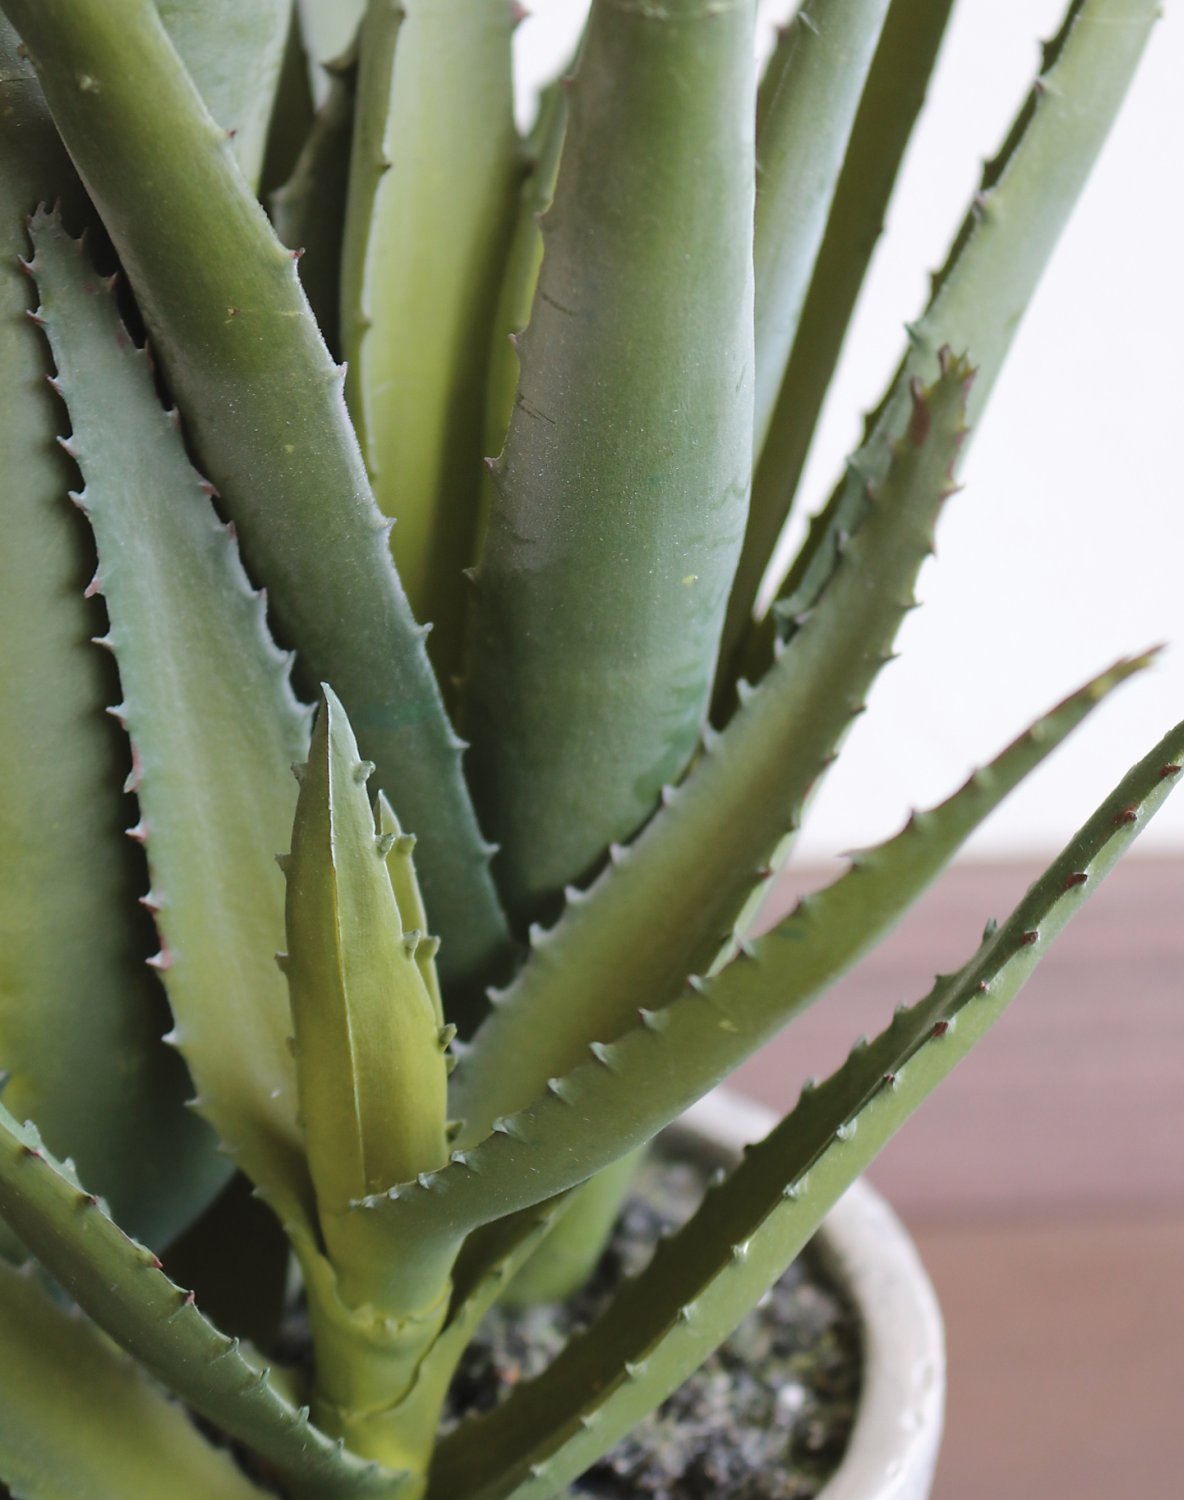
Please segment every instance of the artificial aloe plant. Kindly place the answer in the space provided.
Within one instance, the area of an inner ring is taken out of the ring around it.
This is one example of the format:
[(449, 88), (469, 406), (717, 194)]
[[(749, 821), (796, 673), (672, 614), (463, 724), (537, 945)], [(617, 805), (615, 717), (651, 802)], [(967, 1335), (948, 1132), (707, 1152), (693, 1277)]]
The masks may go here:
[[(1003, 1010), (1054, 936), (1170, 790), (1184, 746), (1177, 728), (1132, 770), (980, 950), (803, 1099), (548, 1371), (436, 1443), (439, 1408), (466, 1343), (495, 1299), (561, 1291), (592, 1259), (640, 1148), (825, 989), (892, 924), (996, 803), (1146, 657), (1121, 661), (1059, 705), (957, 791), (771, 927), (761, 914), (803, 808), (885, 661), (1009, 341), (1131, 79), (1157, 10), (1156, 0), (1075, 0), (906, 340), (898, 372), (767, 612), (754, 608), (950, 8), (950, 0), (804, 0), (757, 81), (754, 0), (594, 1), (571, 80), (546, 92), (526, 140), (514, 130), (508, 0), (155, 0), (0, 0), (0, 424), (5, 508), (0, 1061), (8, 1075), (0, 1117), (0, 1480), (21, 1497), (293, 1497), (551, 1497), (675, 1387), (763, 1294), (876, 1151)], [(292, 1257), (307, 1310), (312, 1360), (268, 1367)]]

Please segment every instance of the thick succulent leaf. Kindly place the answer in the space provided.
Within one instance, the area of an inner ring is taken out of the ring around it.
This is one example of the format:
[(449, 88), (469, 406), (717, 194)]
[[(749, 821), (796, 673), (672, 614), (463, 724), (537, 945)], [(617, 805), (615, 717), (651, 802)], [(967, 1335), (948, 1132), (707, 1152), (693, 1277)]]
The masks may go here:
[(756, 348), (754, 455), (759, 457), (777, 400), (857, 110), (888, 7), (888, 0), (805, 0), (779, 38), (762, 81), (758, 101), (756, 222), (754, 244)]
[(752, 388), (753, 6), (746, 0), (715, 7), (688, 0), (656, 7), (596, 1), (568, 101), (568, 124), (554, 200), (543, 222), (544, 255), (529, 328), (520, 340), (521, 376), (478, 574), (462, 718), (474, 745), (470, 773), (479, 810), (499, 845), (498, 880), (513, 914), (522, 920), (553, 907), (565, 883), (587, 875), (612, 840), (629, 837), (654, 809), (662, 784), (682, 774), (693, 752), (706, 706), (725, 603), (744, 525), (751, 457)]
[(506, 933), (460, 768), (461, 748), (445, 717), (440, 693), (397, 577), (342, 395), (342, 373), (331, 361), (299, 285), (296, 268), (232, 162), (228, 140), (206, 111), (148, 0), (6, 0), (5, 8), (32, 51), (54, 118), (115, 242), (169, 383), (185, 415), (187, 435), (239, 533), (247, 566), (267, 589), (278, 630), (298, 649), (309, 681), (332, 681), (402, 821), (419, 835), (419, 872), (434, 921), (445, 943), (441, 972), (461, 986), (487, 971), (501, 956)]
[(159, 1042), (168, 1020), (159, 987), (142, 962), (151, 950), (151, 929), (134, 903), (148, 885), (142, 858), (124, 837), (131, 807), (121, 788), (129, 766), (126, 740), (104, 710), (119, 696), (112, 662), (90, 642), (105, 627), (101, 603), (83, 596), (94, 570), (93, 538), (67, 498), (73, 468), (53, 439), (61, 429), (61, 410), (46, 383), (50, 352), (27, 316), (37, 297), (17, 258), (29, 254), (26, 219), (40, 201), (59, 200), (76, 225), (85, 218), (84, 194), (53, 128), (37, 82), (8, 24), (0, 19), (0, 378), (0, 448), (4, 466), (3, 537), (0, 546), (0, 631), (9, 645), (0, 660), (0, 864), (5, 876), (0, 916), (0, 1063), (12, 1108), (37, 1121), (54, 1150), (72, 1153), (129, 1226), (156, 1245), (166, 1242), (206, 1203), (227, 1173), (209, 1130), (182, 1106), (190, 1088), (182, 1063)]
[(324, 71), (328, 65), (343, 55), (355, 38), (366, 8), (366, 0), (295, 0), (304, 47), (308, 60), (310, 84), (315, 98), (321, 103), (327, 95), (329, 85)]
[(371, 1297), (369, 1254), (356, 1255), (350, 1238), (351, 1202), (439, 1167), (446, 1158), (447, 1072), (444, 1052), (447, 1038), (414, 956), (419, 934), (406, 933), (386, 863), (397, 835), (379, 835), (364, 784), (373, 767), (362, 761), (346, 715), (331, 690), (325, 688), (307, 763), (302, 769), (290, 854), (283, 862), (287, 884), (286, 921), (288, 951), (283, 960), (291, 1001), (300, 1118), (317, 1202), (318, 1219), (346, 1301), (356, 1307)]
[(471, 1149), (459, 1151), (444, 1171), (400, 1188), (373, 1210), (421, 1239), (436, 1238), (445, 1245), (476, 1224), (565, 1190), (651, 1138), (817, 998), (877, 941), (944, 867), (960, 843), (987, 814), (1083, 718), (1104, 694), (1143, 663), (1123, 661), (1052, 711), (938, 808), (915, 816), (894, 840), (858, 856), (851, 869), (825, 890), (802, 901), (792, 914), (714, 977), (689, 979), (680, 995), (659, 1010), (640, 1010), (630, 1029), (609, 1044), (593, 1040), (570, 1071), (552, 1079), (527, 1108), (494, 1122), (492, 1134)]
[(438, 1023), (443, 1028), (445, 1020), (435, 959), (439, 946), (438, 939), (429, 932), (427, 914), (415, 869), (413, 854), (416, 841), (414, 835), (404, 832), (387, 798), (380, 792), (375, 803), (375, 820), (379, 835), (387, 846), (386, 865), (394, 893), (405, 939), (414, 938), (413, 956), (425, 988), (431, 1000)]
[(623, 1287), (604, 1315), (537, 1379), (520, 1386), (490, 1415), (465, 1424), (441, 1445), (431, 1493), (443, 1497), (461, 1493), (474, 1500), (548, 1500), (672, 1391), (738, 1323), (814, 1233), (825, 1214), (916, 1108), (1003, 1013), (1051, 942), (1157, 809), (1181, 773), (1184, 726), (1178, 726), (1123, 781), (965, 968), (938, 984), (928, 998), (898, 1016), (874, 1042), (860, 1044), (826, 1084), (806, 1090), (798, 1106), (707, 1199), (680, 1233), (660, 1246), (646, 1271)]
[(564, 1214), (571, 1199), (565, 1195), (484, 1227), (466, 1245), (456, 1266), (456, 1283), (446, 1323), (418, 1363), (413, 1386), (399, 1404), (398, 1419), (405, 1430), (435, 1435), (448, 1389), (462, 1357), (484, 1317)]
[(342, 239), (348, 188), (350, 146), (353, 132), (353, 98), (357, 65), (352, 59), (328, 70), (328, 90), (287, 182), (271, 198), (271, 212), (277, 235), (289, 249), (300, 252), (299, 277), (326, 343), (332, 351), (340, 351), (339, 316)]
[(408, 1492), (401, 1477), (352, 1457), (310, 1424), (307, 1409), (291, 1405), (264, 1369), (248, 1360), (236, 1341), (217, 1330), (198, 1309), (192, 1294), (171, 1282), (152, 1253), (129, 1238), (110, 1217), (101, 1201), (81, 1188), (73, 1171), (50, 1156), (31, 1124), (19, 1125), (0, 1103), (0, 1212), (41, 1263), (104, 1331), (195, 1410), (276, 1467), (290, 1482), (293, 1494), (313, 1500), (346, 1500), (355, 1496), (397, 1500)]
[(466, 595), (463, 569), (472, 564), (482, 471), (485, 379), (495, 305), (513, 220), (515, 186), (520, 172), (513, 116), (511, 61), (512, 7), (503, 0), (370, 0), (361, 36), (355, 138), (345, 230), (342, 329), (348, 372), (346, 391), (379, 507), (397, 520), (390, 542), (415, 617), (434, 623), (429, 651), (444, 678), (458, 670)]
[(91, 1323), (54, 1300), (31, 1271), (19, 1272), (0, 1264), (0, 1442), (0, 1479), (15, 1500), (211, 1500), (261, 1500), (265, 1493), (238, 1468), (228, 1450), (215, 1448), (200, 1434), (187, 1415), (125, 1355), (115, 1349)]
[[(484, 455), (495, 456), (502, 452), (513, 410), (520, 372), (516, 342), (529, 323), (543, 255), (542, 217), (552, 204), (567, 122), (567, 83), (562, 81), (552, 85), (541, 95), (537, 117), (525, 147), (529, 165), (520, 191), (518, 208), (494, 320), (487, 389)], [(486, 467), (484, 478), (487, 511), (492, 495), (492, 476)]]
[(608, 1042), (635, 1023), (637, 1006), (659, 1007), (681, 987), (687, 975), (707, 968), (725, 940), (763, 866), (827, 762), (883, 663), (904, 612), (911, 607), (913, 580), (931, 545), (932, 530), (962, 433), (967, 368), (953, 361), (930, 392), (916, 391), (913, 422), (864, 529), (851, 540), (832, 596), (708, 750), (650, 825), (586, 893), (570, 892), (566, 914), (549, 934), (535, 933), (531, 959), (479, 1031), (470, 1056), (458, 1072), (455, 1111), (466, 1119), (464, 1141), (480, 1140), (495, 1117), (521, 1108), (537, 1095), (548, 1077), (567, 1072), (594, 1041)]
[(246, 583), (231, 531), (218, 520), (207, 489), (188, 461), (179, 430), (159, 404), (145, 353), (134, 345), (120, 322), (113, 296), (56, 218), (41, 214), (31, 224), (42, 320), (74, 430), (67, 446), (83, 472), (84, 488), (76, 500), (94, 528), (99, 558), (96, 587), (106, 601), (123, 694), (118, 712), (132, 739), (141, 820), (133, 833), (147, 845), (152, 885), (147, 901), (156, 916), (162, 946), (156, 959), (175, 1018), (174, 1038), (189, 1065), (198, 1093), (198, 1107), (237, 1162), (286, 1217), (307, 1210), (308, 1182), (298, 1128), (287, 989), (272, 956), (283, 943), (284, 885), (273, 856), (288, 843), (297, 792), (288, 767), (307, 752), (308, 714), (290, 694), (287, 662), (267, 636), (263, 601)]
[(936, 275), (931, 301), (920, 321), (909, 329), (909, 346), (887, 395), (869, 422), (864, 442), (824, 511), (815, 518), (806, 542), (787, 578), (778, 610), (787, 628), (815, 603), (833, 574), (839, 538), (858, 526), (866, 509), (867, 480), (877, 481), (890, 462), (890, 443), (908, 421), (909, 385), (914, 378), (928, 379), (943, 346), (965, 351), (977, 370), (967, 410), (971, 426), (981, 415), (1023, 315), (1110, 128), (1161, 8), (1155, 0), (1074, 0), (1059, 33), (1045, 48), (1043, 67), (996, 158), (987, 164), (980, 187), (942, 270)]
[[(751, 630), (750, 618), (758, 588), (792, 503), (817, 421), (873, 250), (878, 241), (901, 162), (925, 96), (927, 84), (952, 6), (952, 0), (892, 0), (857, 112), (787, 367), (755, 473), (745, 539), (728, 608), (721, 653), (720, 697), (731, 707), (737, 652)], [(758, 159), (763, 148), (758, 127)]]
[(270, 119), (277, 92), (291, 12), (291, 0), (156, 0), (156, 7), (172, 41), (214, 119), (232, 136), (234, 155), (247, 182), (256, 189), (262, 169)]

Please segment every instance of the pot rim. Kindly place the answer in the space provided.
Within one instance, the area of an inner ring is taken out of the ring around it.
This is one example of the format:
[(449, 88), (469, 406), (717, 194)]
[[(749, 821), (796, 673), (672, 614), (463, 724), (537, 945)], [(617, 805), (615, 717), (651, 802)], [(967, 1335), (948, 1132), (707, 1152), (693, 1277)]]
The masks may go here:
[[(882, 1196), (860, 1179), (831, 1210), (811, 1246), (825, 1270), (847, 1293), (859, 1315), (863, 1354), (860, 1400), (848, 1447), (838, 1468), (819, 1494), (818, 1500), (924, 1500), (931, 1488), (944, 1419), (946, 1361), (944, 1331), (936, 1295), (913, 1242)], [(720, 1087), (693, 1105), (674, 1129), (723, 1147), (729, 1155), (738, 1155), (744, 1146), (765, 1136), (779, 1118), (767, 1106)]]

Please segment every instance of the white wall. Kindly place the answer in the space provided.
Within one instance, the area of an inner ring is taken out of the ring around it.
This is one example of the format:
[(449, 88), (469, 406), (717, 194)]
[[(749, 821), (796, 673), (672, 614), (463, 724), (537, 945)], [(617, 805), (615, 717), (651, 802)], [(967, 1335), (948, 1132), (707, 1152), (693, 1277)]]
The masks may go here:
[[(1018, 337), (966, 466), (966, 489), (951, 502), (920, 585), (924, 606), (905, 623), (900, 649), (813, 810), (801, 851), (816, 858), (893, 832), (912, 803), (938, 799), (1038, 713), (1116, 656), (1162, 641), (1176, 644), (1154, 670), (1124, 687), (980, 832), (971, 849), (995, 857), (1054, 850), (1126, 767), (1184, 713), (1184, 490), (1177, 444), (1184, 417), (1184, 99), (1184, 19), (1177, 4), (1160, 23), (1121, 119)], [(1036, 39), (1053, 33), (1062, 7), (1058, 0), (958, 0), (925, 117), (914, 143), (803, 484), (808, 511), (820, 505), (858, 431), (858, 414), (875, 401), (900, 352), (900, 325), (924, 306), (926, 270), (939, 263), (975, 183), (980, 157), (993, 153), (1037, 65)], [(580, 0), (537, 0), (537, 12), (518, 32), (523, 80), (545, 76), (569, 48)], [(1184, 849), (1183, 792), (1144, 836), (1142, 851)]]

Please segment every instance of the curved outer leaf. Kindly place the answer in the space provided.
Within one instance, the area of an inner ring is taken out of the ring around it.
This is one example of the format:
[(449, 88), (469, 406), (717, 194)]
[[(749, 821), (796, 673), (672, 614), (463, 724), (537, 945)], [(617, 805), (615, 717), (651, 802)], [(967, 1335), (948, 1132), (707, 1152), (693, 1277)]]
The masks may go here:
[(968, 407), (968, 422), (973, 426), (982, 412), (1026, 308), (1115, 117), (1160, 9), (1159, 0), (1074, 0), (1059, 34), (1046, 47), (1042, 72), (1019, 113), (998, 156), (985, 169), (981, 185), (942, 270), (936, 275), (930, 304), (919, 323), (909, 328), (909, 348), (884, 400), (869, 421), (862, 446), (824, 511), (817, 518), (783, 588), (780, 610), (787, 623), (815, 604), (835, 568), (837, 538), (857, 527), (866, 508), (866, 482), (879, 480), (890, 460), (890, 443), (908, 420), (909, 383), (916, 378), (928, 379), (943, 346), (966, 351), (977, 372)]
[(283, 941), (284, 888), (273, 856), (288, 843), (297, 790), (287, 768), (306, 753), (308, 714), (291, 696), (287, 663), (267, 636), (262, 599), (249, 589), (233, 543), (187, 459), (179, 431), (158, 403), (146, 357), (125, 334), (110, 293), (56, 219), (40, 214), (31, 225), (43, 320), (74, 429), (69, 445), (86, 480), (78, 502), (93, 526), (99, 551), (98, 585), (106, 600), (124, 697), (119, 713), (133, 740), (141, 818), (137, 835), (147, 843), (161, 947), (157, 960), (175, 1017), (174, 1039), (188, 1062), (199, 1094), (197, 1106), (241, 1166), (285, 1217), (307, 1212), (308, 1179), (296, 1117), (295, 1078), (287, 1043), (291, 1023), (286, 988), (272, 957)]
[(751, 457), (752, 388), (753, 6), (746, 0), (624, 6), (597, 0), (570, 95), (568, 127), (554, 201), (544, 220), (544, 257), (530, 325), (519, 344), (522, 371), (477, 583), (462, 719), (474, 742), (471, 777), (479, 809), (499, 845), (499, 882), (513, 915), (522, 920), (552, 906), (566, 882), (586, 876), (612, 840), (630, 836), (654, 808), (663, 783), (682, 774), (694, 750), (707, 702), (724, 609), (744, 524)]
[(231, 162), (228, 141), (206, 112), (148, 0), (4, 0), (4, 7), (30, 46), (54, 117), (115, 242), (202, 464), (239, 531), (247, 564), (267, 588), (277, 626), (297, 648), (309, 679), (332, 681), (403, 822), (420, 836), (419, 871), (429, 909), (446, 945), (441, 964), (445, 983), (471, 984), (502, 957), (505, 929), (460, 769), (460, 750), (397, 577), (342, 398), (341, 371), (332, 364), (301, 292), (294, 264)]
[(751, 613), (760, 583), (790, 509), (823, 402), (871, 256), (883, 227), (887, 207), (952, 8), (952, 0), (892, 0), (855, 120), (777, 403), (754, 476), (748, 523), (723, 632), (721, 689), (733, 688), (737, 651), (751, 629)]
[(0, 1103), (0, 1212), (40, 1261), (100, 1327), (176, 1394), (231, 1436), (242, 1441), (289, 1479), (294, 1494), (312, 1500), (348, 1500), (352, 1497), (397, 1500), (414, 1494), (401, 1477), (349, 1455), (309, 1423), (307, 1408), (296, 1408), (280, 1393), (266, 1371), (248, 1361), (236, 1341), (218, 1331), (197, 1308), (192, 1294), (172, 1283), (152, 1253), (134, 1242), (113, 1222), (100, 1200), (84, 1191), (71, 1170), (48, 1154), (31, 1124), (19, 1125)]
[(632, 1027), (610, 1043), (590, 1042), (579, 1061), (518, 1112), (495, 1122), (492, 1135), (472, 1149), (457, 1152), (447, 1168), (374, 1204), (373, 1211), (423, 1244), (434, 1240), (446, 1247), (472, 1226), (563, 1191), (654, 1136), (813, 1001), (883, 935), (946, 864), (960, 843), (1017, 783), (1081, 720), (1104, 694), (1143, 662), (1122, 662), (1057, 707), (936, 810), (915, 816), (895, 839), (858, 857), (851, 870), (823, 891), (802, 901), (794, 912), (715, 977), (688, 980), (681, 994), (660, 1010), (641, 1009)]
[(860, 1044), (826, 1084), (806, 1091), (795, 1111), (746, 1157), (678, 1234), (660, 1246), (646, 1271), (624, 1286), (601, 1319), (535, 1380), (519, 1386), (499, 1408), (443, 1440), (431, 1494), (484, 1500), (549, 1500), (690, 1374), (736, 1325), (797, 1254), (830, 1208), (920, 1103), (1003, 1013), (1054, 938), (1160, 805), (1180, 775), (1184, 724), (1170, 733), (1122, 782), (964, 970), (939, 983), (927, 999), (898, 1016), (874, 1042)]
[(211, 1500), (261, 1500), (265, 1493), (238, 1468), (228, 1450), (215, 1448), (200, 1434), (187, 1415), (87, 1321), (54, 1301), (30, 1271), (18, 1272), (0, 1263), (0, 1337), (5, 1357), (0, 1362), (0, 1480), (18, 1500)]
[(758, 97), (756, 218), (754, 247), (756, 348), (754, 461), (758, 460), (774, 411), (857, 110), (890, 0), (805, 0), (776, 43)]
[(570, 892), (568, 910), (550, 934), (535, 933), (533, 956), (481, 1029), (458, 1076), (454, 1108), (466, 1121), (464, 1141), (480, 1140), (495, 1117), (519, 1109), (537, 1095), (548, 1077), (568, 1071), (593, 1039), (607, 1043), (634, 1022), (638, 1005), (657, 1008), (714, 960), (769, 855), (824, 767), (884, 661), (900, 621), (912, 602), (913, 581), (931, 545), (932, 530), (962, 433), (967, 367), (953, 362), (931, 392), (916, 392), (914, 422), (866, 524), (850, 542), (832, 596), (708, 750), (641, 836), (586, 893)]
[(174, 45), (214, 119), (232, 135), (234, 155), (247, 182), (256, 190), (261, 174), (269, 124), (277, 92), (291, 11), (291, 0), (156, 0), (157, 9)]
[(511, 42), (514, 14), (506, 0), (371, 0), (362, 29), (355, 137), (345, 235), (342, 322), (348, 397), (379, 506), (398, 521), (390, 542), (415, 617), (432, 621), (431, 656), (445, 679), (459, 668), (465, 597), (464, 569), (473, 561), (482, 470), (485, 381), (496, 300), (513, 220), (515, 186), (520, 170), (512, 101)]
[(351, 1202), (441, 1166), (446, 1158), (447, 1076), (444, 1051), (447, 1039), (415, 958), (416, 936), (408, 943), (385, 861), (396, 836), (379, 837), (364, 784), (372, 766), (362, 761), (341, 704), (325, 688), (307, 764), (302, 770), (290, 854), (283, 862), (287, 881), (286, 923), (288, 952), (283, 962), (291, 998), (300, 1115), (321, 1228), (347, 1304), (357, 1307), (373, 1297), (375, 1282), (388, 1280), (388, 1267), (373, 1268), (367, 1255), (358, 1256), (350, 1236)]
[(142, 963), (150, 949), (134, 903), (147, 884), (143, 864), (123, 836), (130, 808), (120, 788), (127, 771), (127, 742), (104, 711), (118, 693), (115, 673), (90, 639), (104, 629), (101, 606), (82, 597), (94, 567), (92, 540), (84, 521), (66, 501), (72, 467), (55, 443), (61, 412), (47, 384), (48, 349), (28, 318), (36, 293), (17, 261), (29, 252), (25, 220), (40, 201), (60, 198), (75, 223), (84, 216), (84, 195), (53, 128), (35, 79), (8, 24), (0, 19), (0, 371), (4, 387), (0, 426), (4, 471), (3, 541), (0, 547), (0, 619), (7, 647), (0, 657), (0, 862), (6, 878), (0, 917), (0, 1062), (12, 1107), (37, 1120), (54, 1149), (73, 1153), (128, 1224), (152, 1243), (165, 1243), (209, 1200), (226, 1174), (207, 1128), (182, 1107), (189, 1086), (183, 1068), (158, 1039), (166, 1021), (158, 987)]

